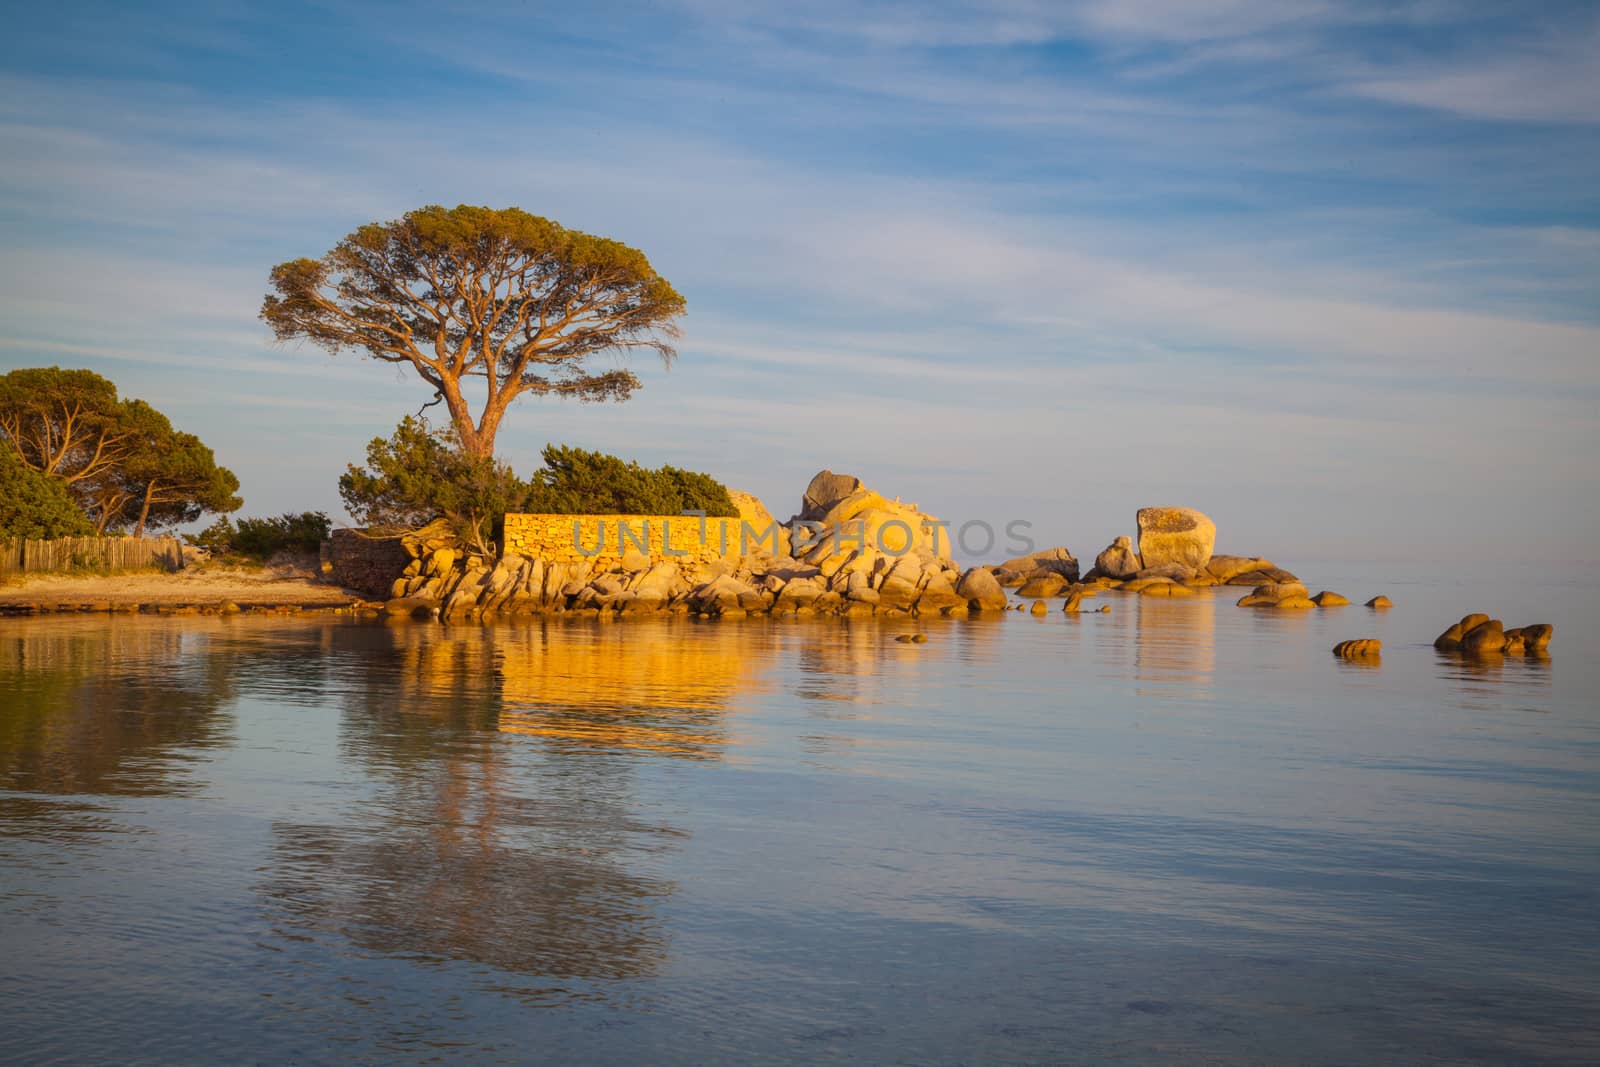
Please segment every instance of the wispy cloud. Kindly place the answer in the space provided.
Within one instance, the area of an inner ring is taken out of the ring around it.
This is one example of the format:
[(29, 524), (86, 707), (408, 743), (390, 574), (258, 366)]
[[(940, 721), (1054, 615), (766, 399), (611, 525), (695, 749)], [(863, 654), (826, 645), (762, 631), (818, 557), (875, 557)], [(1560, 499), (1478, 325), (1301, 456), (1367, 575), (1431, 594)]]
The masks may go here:
[[(270, 31), (244, 10), (181, 39), (143, 40), (137, 24), (94, 31), (97, 65), (40, 62), (0, 74), (1, 364), (81, 361), (183, 417), (244, 474), (253, 508), (332, 506), (336, 472), (421, 398), (393, 369), (272, 345), (255, 319), (270, 264), (323, 250), (353, 226), (430, 202), (514, 204), (640, 245), (690, 299), (682, 362), (669, 374), (641, 365), (647, 388), (624, 408), (529, 405), (501, 440), (521, 466), (549, 439), (712, 468), (786, 509), (815, 465), (849, 467), (946, 514), (1016, 505), (1083, 551), (1118, 532), (1131, 508), (1163, 498), (1209, 506), (1263, 552), (1331, 536), (1304, 496), (1354, 516), (1383, 501), (1387, 533), (1430, 546), (1440, 516), (1500, 492), (1518, 508), (1474, 526), (1485, 548), (1528, 521), (1556, 530), (1600, 484), (1587, 466), (1600, 373), (1600, 242), (1595, 239), (1592, 20), (1577, 15), (1535, 24), (1456, 4), (1158, 3), (690, 4), (593, 22), (574, 11), (468, 11), (421, 39), (391, 18), (370, 47), (413, 73), (404, 95), (376, 91), (393, 73), (358, 47), (328, 67), (334, 88), (297, 76), (329, 56), (274, 58), (255, 42)], [(486, 56), (476, 35), (490, 23), (505, 46)], [(1568, 487), (1544, 500), (1534, 490), (1555, 477)], [(360, 17), (320, 8), (302, 18)]]

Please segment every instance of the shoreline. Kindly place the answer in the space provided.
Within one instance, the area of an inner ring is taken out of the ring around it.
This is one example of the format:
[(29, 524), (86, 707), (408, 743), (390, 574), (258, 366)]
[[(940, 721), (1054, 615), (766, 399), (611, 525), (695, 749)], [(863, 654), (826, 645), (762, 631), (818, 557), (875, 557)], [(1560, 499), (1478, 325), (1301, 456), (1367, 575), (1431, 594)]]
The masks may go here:
[(349, 610), (362, 603), (361, 593), (319, 581), (302, 571), (262, 570), (213, 570), (201, 568), (170, 572), (153, 571), (103, 575), (38, 574), (0, 587), (0, 616), (86, 613), (205, 614)]

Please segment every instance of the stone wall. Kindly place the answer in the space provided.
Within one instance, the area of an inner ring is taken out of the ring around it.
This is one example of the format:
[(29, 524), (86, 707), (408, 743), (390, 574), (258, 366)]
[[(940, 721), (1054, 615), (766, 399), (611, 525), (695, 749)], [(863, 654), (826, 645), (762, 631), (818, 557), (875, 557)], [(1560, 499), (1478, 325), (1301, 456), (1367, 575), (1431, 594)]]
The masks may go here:
[(772, 530), (762, 523), (733, 518), (682, 516), (510, 514), (505, 517), (503, 552), (553, 563), (588, 563), (608, 567), (628, 558), (647, 557), (651, 563), (669, 561), (684, 564), (698, 564), (724, 557), (759, 553), (786, 554), (775, 550)]
[(375, 598), (388, 598), (393, 584), (412, 560), (399, 538), (374, 538), (366, 536), (361, 530), (337, 529), (332, 532), (323, 557), (330, 566), (328, 577), (337, 584)]

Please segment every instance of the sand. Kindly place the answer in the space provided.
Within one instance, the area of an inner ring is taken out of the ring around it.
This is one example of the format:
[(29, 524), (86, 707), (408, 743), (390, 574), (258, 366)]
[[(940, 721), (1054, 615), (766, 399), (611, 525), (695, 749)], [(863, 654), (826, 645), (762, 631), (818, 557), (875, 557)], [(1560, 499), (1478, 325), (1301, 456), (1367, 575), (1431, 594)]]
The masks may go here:
[(133, 573), (107, 576), (47, 575), (18, 576), (0, 587), (0, 606), (78, 604), (101, 604), (204, 605), (232, 601), (242, 606), (265, 605), (332, 606), (350, 604), (360, 595), (313, 579), (307, 570), (283, 567), (255, 569), (196, 566), (174, 573)]

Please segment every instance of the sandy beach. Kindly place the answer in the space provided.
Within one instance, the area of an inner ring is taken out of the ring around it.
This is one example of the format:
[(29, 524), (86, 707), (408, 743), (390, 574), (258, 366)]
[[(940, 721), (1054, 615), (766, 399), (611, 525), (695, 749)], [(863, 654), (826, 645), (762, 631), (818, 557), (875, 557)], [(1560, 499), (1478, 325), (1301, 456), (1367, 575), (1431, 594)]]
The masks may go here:
[(306, 569), (275, 566), (261, 569), (201, 567), (170, 573), (134, 573), (115, 575), (29, 575), (0, 585), (0, 609), (37, 605), (54, 609), (63, 604), (107, 606), (150, 605), (213, 605), (231, 601), (243, 607), (266, 605), (296, 605), (304, 607), (334, 607), (352, 603), (358, 595), (315, 580)]

